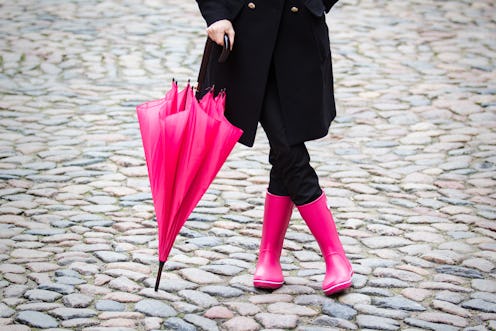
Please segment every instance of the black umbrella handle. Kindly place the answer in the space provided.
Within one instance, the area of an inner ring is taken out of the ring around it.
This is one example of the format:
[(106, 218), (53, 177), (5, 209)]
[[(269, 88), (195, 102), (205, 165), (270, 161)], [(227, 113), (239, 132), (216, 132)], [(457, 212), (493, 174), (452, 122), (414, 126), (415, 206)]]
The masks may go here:
[(224, 43), (223, 48), (218, 60), (219, 63), (223, 63), (227, 61), (228, 55), (229, 57), (230, 51), (231, 43), (228, 35), (226, 33), (224, 36)]
[[(198, 77), (197, 82), (197, 91), (202, 91), (203, 87), (202, 84), (204, 83), (207, 71), (208, 64), (210, 60), (212, 49), (216, 44), (214, 41), (207, 37), (201, 63)], [(224, 43), (223, 48), (218, 60), (219, 63), (223, 63), (226, 62), (228, 57), (230, 53), (230, 39), (226, 33), (224, 36)]]

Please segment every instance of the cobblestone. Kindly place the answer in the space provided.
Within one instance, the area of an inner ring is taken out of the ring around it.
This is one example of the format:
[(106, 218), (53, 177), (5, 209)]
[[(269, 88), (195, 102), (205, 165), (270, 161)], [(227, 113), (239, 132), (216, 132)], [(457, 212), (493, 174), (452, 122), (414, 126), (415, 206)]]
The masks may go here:
[(327, 137), (306, 144), (326, 194), (355, 274), (352, 287), (344, 293), (326, 298), (320, 288), (325, 267), (316, 242), (295, 208), (286, 237), (282, 259), (286, 285), (274, 292), (253, 289), (252, 280), (260, 239), (263, 199), (269, 175), (268, 142), (260, 128), (254, 148), (236, 147), (180, 233), (165, 267), (159, 292), (153, 292), (158, 260), (155, 218), (135, 108), (140, 102), (161, 97), (173, 77), (182, 85), (197, 75), (205, 38), (205, 25), (194, 1), (88, 1), (70, 0), (62, 6), (54, 1), (19, 1), (2, 3), (0, 65), (0, 330), (18, 331), (47, 328), (73, 330), (242, 330), (281, 329), (484, 330), (496, 328), (495, 242), (496, 196), (496, 107), (494, 18), (495, 4), (491, 1), (426, 1), (403, 2), (366, 0), (339, 1), (328, 16), (338, 114)]
[(22, 311), (17, 315), (16, 320), (21, 323), (37, 328), (55, 328), (59, 326), (57, 320), (46, 314), (34, 311)]
[(330, 316), (331, 316), (343, 319), (350, 320), (357, 314), (356, 310), (348, 306), (339, 304), (331, 301), (332, 302), (327, 302), (323, 304), (322, 311), (324, 313)]
[(157, 300), (146, 299), (136, 303), (135, 310), (144, 314), (148, 316), (157, 317), (167, 317), (174, 316), (178, 313), (168, 305), (162, 302)]

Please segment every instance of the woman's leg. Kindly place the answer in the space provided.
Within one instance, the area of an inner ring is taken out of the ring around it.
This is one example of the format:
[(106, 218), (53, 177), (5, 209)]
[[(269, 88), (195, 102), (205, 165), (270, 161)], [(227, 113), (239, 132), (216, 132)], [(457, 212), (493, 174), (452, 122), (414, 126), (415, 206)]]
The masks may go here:
[[(266, 193), (262, 233), (258, 260), (254, 276), (254, 286), (260, 288), (275, 289), (281, 287), (284, 282), (280, 261), (280, 257), (283, 245), (285, 235), (294, 206), (292, 199), (290, 198), (282, 179), (277, 171), (271, 170), (268, 190)], [(274, 99), (275, 87), (273, 79), (273, 75), (271, 75), (264, 102), (263, 113), (271, 112), (277, 104)], [(273, 150), (271, 149), (270, 154), (272, 159)]]
[(293, 209), (294, 205), (289, 196), (282, 196), (276, 195), (266, 192), (262, 233), (258, 260), (254, 276), (254, 286), (258, 288), (276, 289), (282, 286), (284, 279), (280, 262), (280, 257), (286, 232)]
[(280, 104), (276, 81), (273, 71), (270, 71), (260, 122), (268, 138), (270, 147), (269, 161), (272, 166), (270, 173), (270, 178), (268, 191), (273, 194), (283, 196), (290, 196), (293, 202), (297, 205), (308, 203), (318, 198), (322, 194), (317, 175), (314, 170), (310, 165), (310, 157), (304, 143), (290, 146), (287, 141), (282, 112)]
[(346, 256), (342, 245), (331, 213), (327, 205), (327, 199), (325, 193), (322, 193), (320, 197), (309, 203), (297, 206), (299, 211), (318, 243), (324, 258), (326, 265), (326, 274), (322, 286), (323, 291), (328, 295), (341, 291), (351, 286), (351, 280), (353, 273), (352, 267)]
[[(342, 290), (351, 286), (351, 278), (353, 274), (351, 264), (346, 257), (331, 213), (327, 206), (326, 196), (322, 191), (319, 184), (317, 175), (310, 164), (310, 157), (304, 143), (290, 146), (287, 142), (282, 112), (280, 107), (275, 78), (272, 74), (269, 82), (261, 119), (261, 123), (267, 135), (270, 146), (269, 162), (272, 166), (270, 175), (269, 192), (275, 194), (287, 194), (297, 206), (301, 215), (319, 244), (326, 264), (326, 275), (322, 285), (324, 292), (328, 295)], [(286, 229), (280, 235), (285, 235)], [(282, 249), (283, 237), (280, 243)], [(264, 217), (264, 228), (266, 222)]]

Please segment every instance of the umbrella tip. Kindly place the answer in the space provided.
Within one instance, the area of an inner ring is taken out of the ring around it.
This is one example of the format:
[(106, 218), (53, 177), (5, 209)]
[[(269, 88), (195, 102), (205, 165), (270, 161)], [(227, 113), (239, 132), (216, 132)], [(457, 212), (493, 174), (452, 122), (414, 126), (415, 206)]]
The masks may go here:
[(159, 261), (159, 267), (156, 280), (155, 287), (154, 289), (156, 293), (157, 292), (159, 287), (162, 271), (163, 267), (165, 263), (166, 262)]

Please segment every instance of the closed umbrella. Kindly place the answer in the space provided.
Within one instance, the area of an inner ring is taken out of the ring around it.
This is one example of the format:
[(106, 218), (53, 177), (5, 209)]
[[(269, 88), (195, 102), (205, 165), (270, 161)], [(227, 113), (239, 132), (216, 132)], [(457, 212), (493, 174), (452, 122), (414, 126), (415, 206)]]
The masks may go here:
[(223, 115), (226, 95), (222, 90), (216, 97), (212, 88), (199, 101), (195, 98), (193, 88), (189, 85), (179, 93), (177, 83), (173, 81), (172, 87), (162, 99), (151, 101), (137, 106), (137, 113), (144, 150), (158, 227), (159, 269), (155, 286), (157, 291), (160, 281), (161, 271), (179, 231), (215, 177), (242, 134), (242, 130), (230, 124)]

